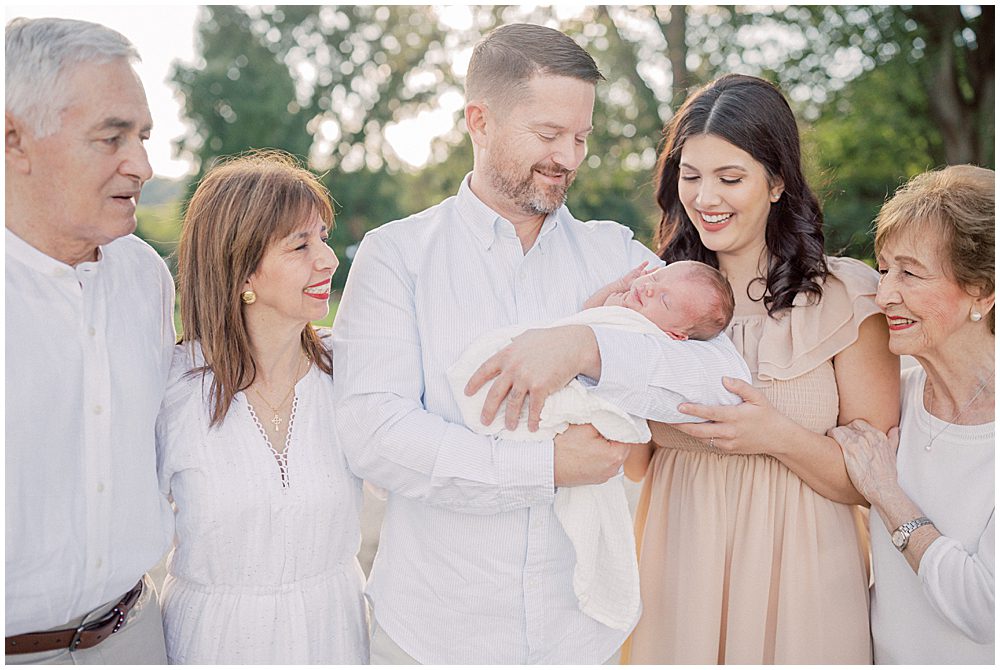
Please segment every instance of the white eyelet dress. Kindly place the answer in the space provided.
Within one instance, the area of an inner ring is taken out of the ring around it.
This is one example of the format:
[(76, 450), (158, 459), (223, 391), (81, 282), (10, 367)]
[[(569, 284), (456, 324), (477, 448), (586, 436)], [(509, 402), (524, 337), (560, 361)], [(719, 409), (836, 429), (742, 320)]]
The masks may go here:
[(200, 347), (186, 343), (176, 347), (170, 385), (157, 424), (158, 473), (162, 492), (172, 496), (176, 509), (176, 536), (161, 597), (168, 657), (171, 664), (294, 664), (317, 663), (363, 664), (368, 662), (368, 641), (362, 572), (356, 558), (360, 543), (361, 481), (350, 472), (338, 443), (332, 408), (332, 377), (314, 366), (296, 386), (288, 440), (280, 457), (272, 448), (243, 393), (237, 394), (223, 422), (210, 429), (206, 399), (212, 374), (187, 376), (186, 372), (201, 362)]

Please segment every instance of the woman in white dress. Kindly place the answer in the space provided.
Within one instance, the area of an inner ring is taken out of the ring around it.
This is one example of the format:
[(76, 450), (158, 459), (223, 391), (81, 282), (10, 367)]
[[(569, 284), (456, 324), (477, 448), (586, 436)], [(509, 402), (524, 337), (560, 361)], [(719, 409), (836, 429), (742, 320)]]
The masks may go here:
[(355, 557), (360, 545), (361, 482), (349, 470), (338, 443), (332, 408), (332, 372), (328, 338), (310, 324), (327, 316), (331, 279), (339, 261), (325, 242), (333, 217), (328, 191), (286, 153), (262, 152), (230, 160), (208, 171), (188, 206), (179, 248), (179, 294), (183, 335), (175, 350), (170, 385), (157, 424), (158, 468), (162, 491), (171, 496), (176, 508), (176, 537), (161, 598), (168, 658), (171, 663), (218, 664), (367, 663), (368, 645), (362, 571)]
[(992, 664), (995, 660), (995, 433), (994, 429), (995, 333), (995, 172), (965, 164), (921, 175), (899, 190), (878, 215), (875, 243), (881, 278), (876, 300), (888, 320), (892, 353), (913, 355), (921, 365), (903, 371), (900, 426), (885, 435), (862, 420), (830, 431), (843, 450), (848, 472), (858, 491), (871, 503), (870, 522), (874, 580), (871, 610), (874, 659), (877, 664)]

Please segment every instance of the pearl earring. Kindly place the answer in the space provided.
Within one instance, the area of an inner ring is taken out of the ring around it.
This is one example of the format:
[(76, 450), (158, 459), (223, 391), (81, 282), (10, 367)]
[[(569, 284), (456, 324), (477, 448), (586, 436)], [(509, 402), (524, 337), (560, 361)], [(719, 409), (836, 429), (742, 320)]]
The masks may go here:
[(247, 305), (253, 304), (256, 300), (257, 296), (255, 292), (251, 290), (247, 290), (242, 292), (240, 297), (243, 303)]
[(982, 318), (982, 314), (974, 309), (970, 312), (970, 320), (974, 322), (979, 322)]

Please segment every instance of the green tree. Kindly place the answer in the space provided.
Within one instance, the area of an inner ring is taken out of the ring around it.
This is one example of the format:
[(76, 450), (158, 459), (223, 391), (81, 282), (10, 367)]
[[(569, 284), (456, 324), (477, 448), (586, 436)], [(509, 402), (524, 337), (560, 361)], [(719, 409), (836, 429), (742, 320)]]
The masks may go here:
[[(618, 181), (610, 172), (644, 170), (649, 163), (648, 149), (660, 137), (650, 124), (664, 124), (692, 88), (730, 70), (762, 76), (778, 84), (789, 98), (803, 129), (807, 172), (825, 198), (828, 250), (862, 256), (870, 255), (870, 223), (887, 194), (916, 173), (944, 163), (972, 162), (990, 166), (994, 165), (994, 6), (884, 6), (748, 7), (678, 5), (598, 8), (582, 14), (574, 28), (611, 78), (595, 112), (595, 125), (608, 133), (595, 133), (597, 183)], [(649, 181), (636, 174), (633, 190), (587, 193), (599, 209), (606, 194), (617, 203), (630, 194), (650, 195)]]
[[(176, 64), (171, 77), (183, 99), (184, 114), (191, 122), (191, 131), (177, 143), (180, 151), (193, 157), (198, 168), (188, 192), (216, 158), (262, 147), (281, 148), (307, 160), (313, 168), (321, 172), (338, 205), (338, 224), (330, 243), (349, 266), (348, 248), (369, 228), (400, 215), (401, 162), (385, 139), (386, 127), (436, 105), (440, 95), (457, 85), (447, 54), (458, 45), (458, 36), (442, 29), (437, 15), (429, 6), (214, 6), (202, 8), (198, 29), (200, 60), (191, 66)], [(338, 273), (339, 285), (346, 276), (346, 270)]]
[(307, 127), (309, 119), (297, 101), (294, 84), (270, 34), (260, 34), (261, 26), (243, 9), (233, 6), (214, 6), (201, 8), (198, 29), (200, 60), (191, 66), (175, 64), (171, 77), (182, 95), (184, 116), (191, 122), (189, 133), (178, 141), (178, 150), (194, 158), (198, 179), (217, 156), (236, 154), (253, 148), (277, 147), (301, 156), (306, 156), (313, 141)]
[(820, 117), (804, 135), (805, 152), (810, 156), (810, 182), (816, 186), (824, 202), (827, 248), (835, 252), (868, 259), (872, 257), (871, 224), (885, 198), (910, 177), (937, 166), (944, 154), (943, 139), (935, 130), (927, 108), (928, 103), (920, 88), (917, 72), (902, 61), (894, 61), (867, 72), (848, 84), (823, 111)]
[(437, 15), (427, 6), (215, 6), (203, 8), (197, 36), (202, 59), (193, 66), (175, 65), (173, 79), (184, 100), (184, 113), (192, 122), (192, 130), (178, 145), (204, 166), (217, 156), (262, 146), (278, 147), (309, 158), (316, 167), (347, 172), (400, 167), (400, 162), (384, 138), (387, 125), (432, 107), (443, 92), (458, 86), (446, 54), (456, 39), (440, 27)]
[[(908, 84), (924, 98), (918, 106), (941, 137), (942, 161), (951, 164), (970, 162), (988, 166), (994, 163), (993, 147), (995, 68), (995, 7), (991, 5), (946, 6), (932, 5), (879, 6), (828, 5), (803, 7), (754, 8), (746, 11), (741, 32), (783, 33), (786, 46), (770, 48), (773, 58), (763, 57), (767, 68), (774, 71), (775, 80), (789, 90), (809, 120), (816, 119), (837, 93), (862, 73), (891, 66), (897, 73), (908, 67), (916, 77), (881, 82), (890, 90)], [(902, 114), (914, 111), (905, 108), (886, 110)], [(767, 47), (766, 39), (758, 44)]]
[(648, 243), (657, 219), (651, 179), (662, 129), (691, 88), (724, 72), (738, 71), (767, 77), (785, 91), (801, 122), (807, 153), (807, 170), (826, 199), (829, 249), (861, 255), (871, 219), (887, 193), (915, 172), (943, 162), (973, 161), (993, 165), (993, 7), (783, 6), (672, 6), (509, 7), (343, 6), (210, 7), (203, 9), (199, 38), (202, 61), (192, 67), (177, 66), (174, 76), (193, 130), (179, 145), (205, 168), (216, 156), (271, 145), (307, 157), (322, 172), (339, 205), (339, 225), (332, 244), (342, 257), (367, 229), (427, 206), (453, 193), (471, 165), (471, 148), (456, 110), (454, 129), (435, 141), (431, 163), (419, 170), (408, 169), (386, 140), (386, 129), (461, 94), (461, 63), (478, 37), (500, 23), (527, 21), (563, 29), (592, 53), (609, 80), (599, 85), (589, 155), (570, 194), (569, 205), (582, 218), (613, 218), (629, 225)]

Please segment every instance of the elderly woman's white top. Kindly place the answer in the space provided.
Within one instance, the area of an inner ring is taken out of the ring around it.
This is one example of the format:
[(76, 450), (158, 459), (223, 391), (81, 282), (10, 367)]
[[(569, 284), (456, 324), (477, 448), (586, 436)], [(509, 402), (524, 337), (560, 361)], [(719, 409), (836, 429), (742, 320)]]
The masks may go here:
[(368, 646), (362, 572), (355, 557), (360, 545), (361, 482), (349, 470), (340, 448), (332, 408), (332, 378), (315, 366), (296, 384), (286, 463), (281, 463), (264, 437), (265, 414), (258, 422), (243, 393), (237, 394), (223, 422), (210, 429), (206, 398), (212, 375), (185, 375), (201, 357), (199, 347), (186, 344), (176, 346), (170, 384), (157, 424), (158, 468), (162, 493), (172, 495), (176, 508), (176, 539), (161, 597), (168, 656), (171, 663), (240, 664), (368, 663)]
[[(941, 664), (945, 663), (992, 664), (994, 660), (994, 605), (995, 443), (994, 422), (978, 425), (950, 425), (926, 412), (923, 402), (925, 372), (919, 366), (902, 371), (901, 432), (897, 459), (898, 481), (905, 492), (934, 524), (942, 535), (932, 543), (923, 556), (916, 575), (903, 556), (892, 544), (888, 530), (873, 507), (870, 521), (874, 571), (872, 603), (872, 629), (875, 664)], [(935, 435), (930, 451), (924, 448)]]

